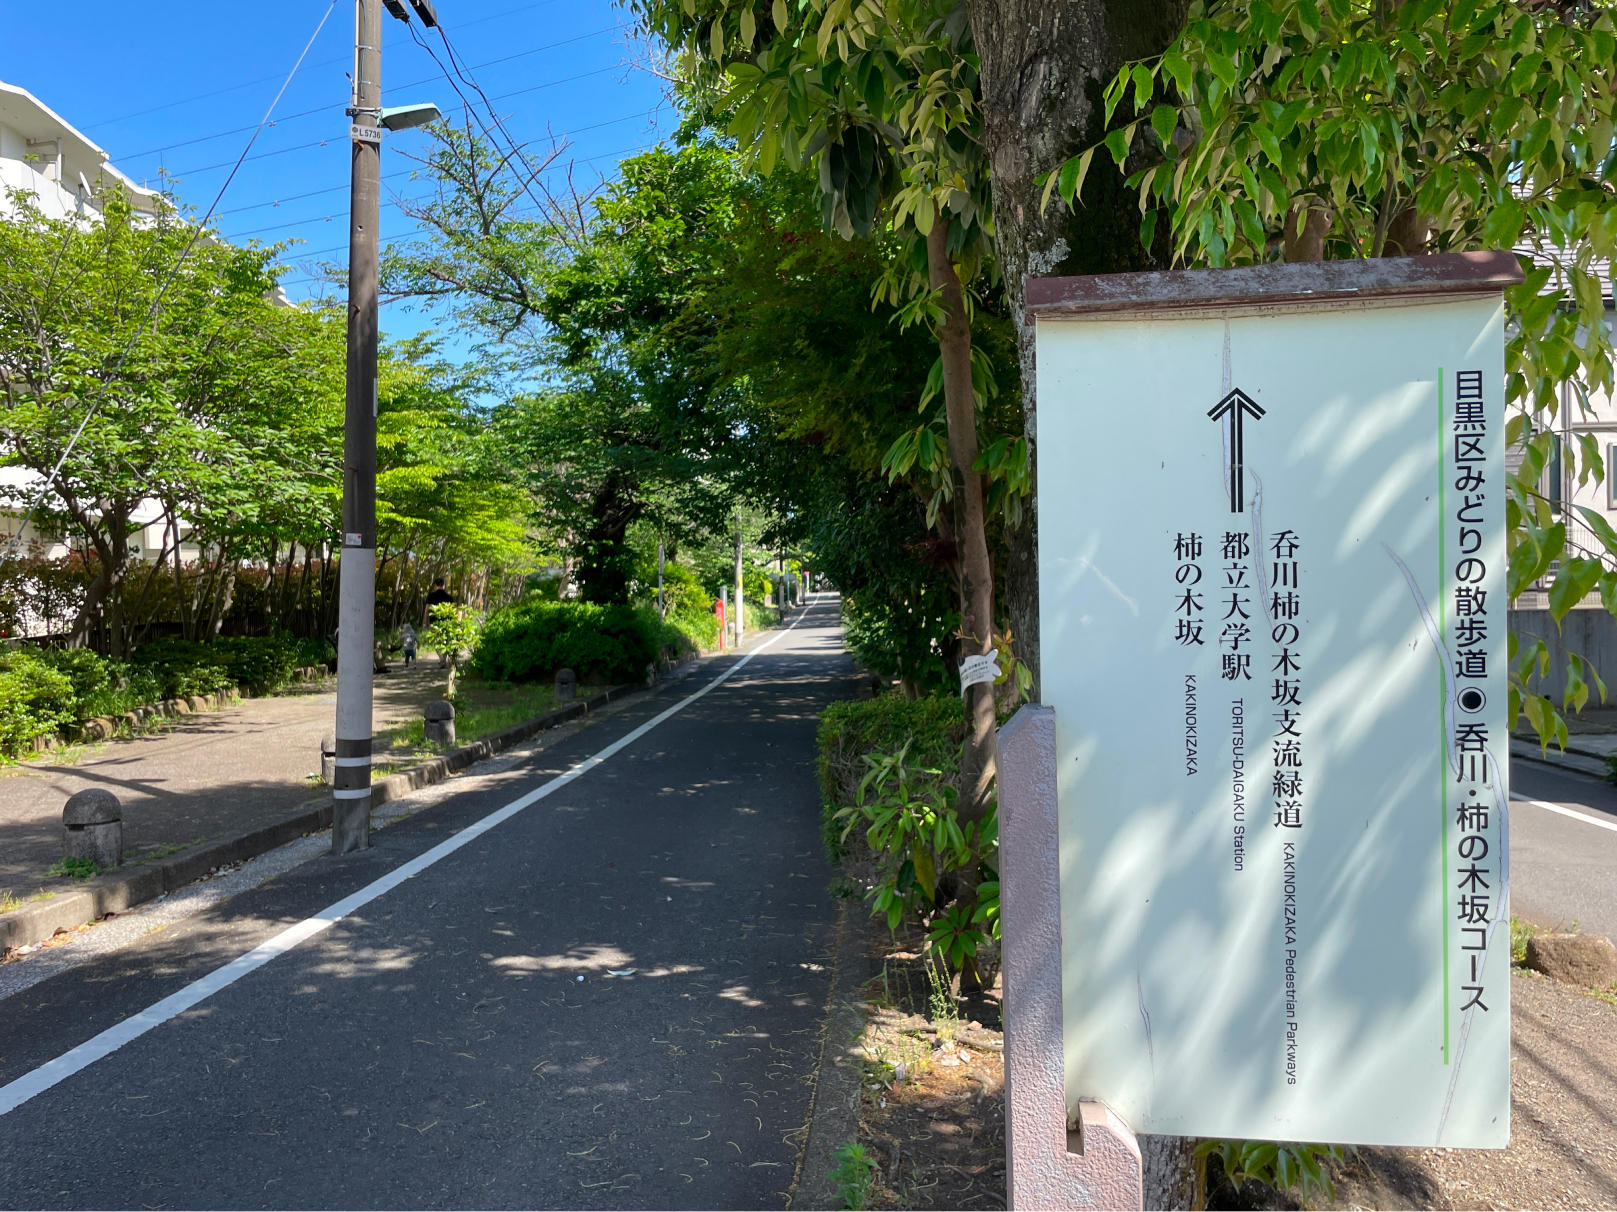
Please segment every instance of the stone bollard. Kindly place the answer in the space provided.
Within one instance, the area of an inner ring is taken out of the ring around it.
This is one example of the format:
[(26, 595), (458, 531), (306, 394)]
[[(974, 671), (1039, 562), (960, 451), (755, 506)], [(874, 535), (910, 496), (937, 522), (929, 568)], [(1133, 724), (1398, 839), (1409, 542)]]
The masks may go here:
[(328, 785), (334, 785), (336, 766), (336, 742), (333, 734), (329, 733), (321, 739), (320, 750), (321, 761), (320, 768), (322, 781)]
[(77, 792), (68, 799), (63, 810), (63, 858), (93, 859), (103, 870), (121, 866), (123, 846), (120, 801), (110, 792), (100, 788), (91, 788)]
[(572, 701), (576, 697), (577, 683), (577, 675), (572, 669), (562, 668), (555, 674), (555, 697), (558, 702)]
[(455, 713), (454, 706), (445, 700), (436, 700), (426, 705), (424, 713), (424, 735), (427, 743), (452, 745), (456, 742)]

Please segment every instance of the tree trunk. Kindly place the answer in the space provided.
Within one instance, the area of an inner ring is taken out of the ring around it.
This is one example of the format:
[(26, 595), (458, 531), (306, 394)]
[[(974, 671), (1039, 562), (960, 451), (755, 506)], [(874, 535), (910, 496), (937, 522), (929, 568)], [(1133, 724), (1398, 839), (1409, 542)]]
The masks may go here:
[[(1041, 213), (1038, 178), (1104, 136), (1102, 89), (1123, 63), (1163, 52), (1184, 23), (1188, 0), (1078, 0), (1057, 6), (1042, 0), (969, 0), (975, 48), (979, 56), (986, 152), (991, 166), (996, 251), (1018, 337), (1025, 427), (1036, 487), (1039, 471), (1034, 327), (1025, 313), (1026, 277), (1119, 272), (1162, 267), (1140, 243), (1138, 201), (1104, 152), (1094, 158), (1081, 202), (1071, 209), (1055, 196)], [(1040, 518), (1035, 493), (1026, 524), (1009, 533), (1011, 551), (1006, 572), (1007, 607), (1018, 654), (1034, 674), (1034, 699), (1039, 697), (1040, 665), (1038, 618), (1037, 527), (1062, 521)], [(1189, 1142), (1177, 1137), (1144, 1137), (1147, 1208), (1188, 1208), (1195, 1181)], [(1166, 250), (1169, 224), (1158, 220), (1155, 249)], [(1126, 105), (1119, 121), (1129, 121), (1133, 110)], [(1067, 408), (1093, 402), (1062, 402)]]
[(611, 476), (596, 494), (591, 507), (591, 527), (585, 536), (576, 580), (584, 600), (604, 604), (627, 603), (633, 557), (625, 541), (627, 529), (639, 514), (640, 505), (616, 476)]
[[(950, 456), (954, 472), (954, 509), (958, 555), (962, 657), (993, 652), (993, 573), (986, 539), (982, 476), (973, 468), (978, 456), (975, 401), (971, 370), (971, 334), (961, 284), (947, 250), (949, 223), (939, 220), (926, 237), (930, 285), (942, 292), (945, 319), (938, 332)], [(960, 774), (958, 809), (963, 823), (983, 818), (991, 799), (996, 745), (993, 685), (980, 682), (965, 691), (966, 735)]]
[[(1101, 89), (1123, 62), (1163, 51), (1183, 24), (1188, 0), (1081, 0), (1056, 6), (1040, 0), (970, 0), (970, 14), (976, 50), (980, 58), (986, 151), (991, 165), (996, 251), (1018, 336), (1026, 436), (1037, 484), (1037, 405), (1033, 326), (1023, 311), (1025, 277), (1116, 272), (1156, 267), (1151, 255), (1139, 245), (1139, 206), (1104, 152), (1094, 158), (1081, 205), (1073, 211), (1056, 196), (1041, 214), (1038, 177), (1103, 137)], [(1038, 587), (1036, 558), (1038, 517), (1036, 494), (1026, 524), (1009, 533), (1010, 555), (1005, 571), (1007, 606), (1016, 652), (1034, 674), (1034, 699), (1039, 685)], [(1165, 238), (1167, 224), (1158, 223), (1159, 238)]]
[(219, 635), (225, 616), (231, 608), (238, 571), (238, 564), (232, 560), (223, 576), (223, 580), (214, 597), (208, 631), (208, 639), (211, 640)]
[(101, 569), (86, 590), (84, 601), (67, 635), (66, 646), (70, 648), (80, 648), (92, 646), (91, 629), (107, 591), (107, 577), (104, 563)]

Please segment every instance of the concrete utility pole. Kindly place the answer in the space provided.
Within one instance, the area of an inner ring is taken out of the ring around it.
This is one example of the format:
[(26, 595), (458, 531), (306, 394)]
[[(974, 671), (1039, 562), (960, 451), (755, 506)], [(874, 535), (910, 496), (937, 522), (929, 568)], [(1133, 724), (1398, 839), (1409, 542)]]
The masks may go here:
[(743, 549), (741, 521), (741, 512), (738, 506), (736, 513), (735, 583), (735, 642), (738, 647), (742, 644), (744, 635)]
[(332, 854), (342, 854), (367, 848), (370, 821), (376, 528), (375, 508), (378, 311), (378, 234), (380, 178), (380, 59), (383, 9), (380, 0), (356, 0), (356, 39), (351, 106), (351, 184), (342, 545), (340, 580), (336, 738)]
[[(350, 116), (351, 164), (350, 242), (342, 531), (342, 557), (339, 564), (339, 623), (332, 854), (342, 854), (367, 848), (370, 821), (375, 590), (376, 511), (375, 507), (378, 333), (378, 235), (381, 131), (406, 129), (439, 119), (441, 113), (430, 103), (384, 109), (381, 105), (380, 70), (383, 2), (398, 20), (410, 20), (401, 0), (356, 0), (356, 36)], [(431, 0), (409, 0), (417, 16), (429, 28), (437, 23)]]

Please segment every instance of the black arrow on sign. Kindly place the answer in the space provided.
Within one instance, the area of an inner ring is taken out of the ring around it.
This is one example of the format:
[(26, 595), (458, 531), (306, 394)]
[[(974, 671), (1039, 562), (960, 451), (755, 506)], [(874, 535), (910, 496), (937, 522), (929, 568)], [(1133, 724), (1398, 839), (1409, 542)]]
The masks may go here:
[(1250, 415), (1255, 421), (1265, 415), (1265, 410), (1239, 389), (1234, 389), (1207, 414), (1212, 419), (1221, 421), (1228, 413), (1231, 430), (1231, 439), (1227, 447), (1228, 463), (1226, 479), (1230, 495), (1230, 508), (1232, 513), (1243, 513), (1245, 509), (1243, 475), (1243, 437), (1244, 417)]

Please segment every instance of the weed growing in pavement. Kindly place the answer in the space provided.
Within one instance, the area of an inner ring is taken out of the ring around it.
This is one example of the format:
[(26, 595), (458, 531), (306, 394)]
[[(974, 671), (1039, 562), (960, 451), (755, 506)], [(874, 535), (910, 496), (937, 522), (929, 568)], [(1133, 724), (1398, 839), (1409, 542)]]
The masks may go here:
[(159, 859), (167, 857), (205, 841), (205, 838), (200, 837), (190, 842), (178, 843), (170, 843), (157, 846), (141, 855), (142, 859)]
[(95, 860), (86, 858), (70, 858), (61, 860), (45, 872), (47, 876), (65, 877), (81, 880), (87, 879), (102, 873), (102, 868)]
[(861, 1143), (848, 1142), (835, 1149), (832, 1155), (839, 1165), (829, 1173), (843, 1207), (858, 1212), (866, 1208), (878, 1170), (878, 1164)]

